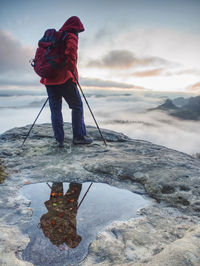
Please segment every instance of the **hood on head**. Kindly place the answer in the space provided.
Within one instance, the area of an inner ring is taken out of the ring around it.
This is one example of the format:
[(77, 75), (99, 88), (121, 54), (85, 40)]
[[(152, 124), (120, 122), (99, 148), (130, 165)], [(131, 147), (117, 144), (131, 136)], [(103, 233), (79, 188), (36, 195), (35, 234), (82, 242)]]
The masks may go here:
[(82, 23), (78, 17), (77, 16), (73, 16), (69, 18), (63, 25), (60, 29), (59, 31), (65, 31), (74, 32), (78, 32), (76, 33), (84, 31), (84, 27)]

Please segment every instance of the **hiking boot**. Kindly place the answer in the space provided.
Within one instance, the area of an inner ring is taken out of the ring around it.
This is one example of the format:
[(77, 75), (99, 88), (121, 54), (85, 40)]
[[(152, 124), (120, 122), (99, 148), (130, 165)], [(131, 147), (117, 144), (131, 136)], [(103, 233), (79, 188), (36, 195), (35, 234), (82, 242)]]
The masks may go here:
[(57, 142), (57, 147), (62, 148), (64, 147), (64, 142)]
[(77, 145), (78, 144), (90, 144), (94, 141), (92, 139), (87, 136), (83, 136), (78, 138), (77, 137), (73, 138), (73, 144)]

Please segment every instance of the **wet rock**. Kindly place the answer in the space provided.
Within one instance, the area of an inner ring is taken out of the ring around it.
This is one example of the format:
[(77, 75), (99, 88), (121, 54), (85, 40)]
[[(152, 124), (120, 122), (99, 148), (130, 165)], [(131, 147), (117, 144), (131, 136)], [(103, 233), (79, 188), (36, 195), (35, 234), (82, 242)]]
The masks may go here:
[(138, 265), (149, 265), (153, 266), (158, 265), (199, 265), (200, 259), (199, 255), (200, 249), (199, 233), (200, 227), (195, 225), (194, 221), (190, 216), (186, 216), (177, 211), (175, 211), (171, 208), (165, 208), (162, 210), (156, 207), (152, 207), (148, 209), (141, 210), (141, 214), (145, 213), (142, 218), (133, 219), (126, 222), (118, 222), (111, 225), (103, 232), (99, 233), (96, 239), (89, 248), (89, 253), (86, 259), (81, 264), (81, 266), (98, 265)]
[(152, 257), (148, 262), (140, 263), (135, 264), (135, 265), (140, 266), (145, 265), (152, 266), (157, 265), (161, 265), (165, 266), (170, 265), (176, 266), (183, 265), (189, 265), (198, 266), (200, 263), (200, 244), (198, 236), (200, 231), (200, 229), (198, 226), (189, 230), (184, 236), (184, 237), (173, 242), (165, 248), (155, 256)]
[[(66, 136), (64, 148), (60, 149), (56, 147), (51, 124), (36, 125), (27, 140), (25, 146), (21, 148), (22, 142), (30, 127), (15, 128), (6, 132), (0, 136), (0, 158), (3, 158), (8, 176), (0, 186), (1, 199), (0, 204), (0, 221), (2, 231), (9, 229), (18, 238), (19, 246), (25, 247), (28, 237), (19, 234), (19, 227), (31, 219), (30, 203), (26, 199), (19, 196), (18, 192), (21, 187), (26, 184), (42, 182), (100, 182), (127, 189), (153, 198), (152, 207), (148, 207), (140, 211), (141, 217), (126, 222), (114, 223), (98, 235), (97, 239), (91, 244), (88, 255), (81, 265), (199, 265), (197, 254), (200, 254), (199, 246), (200, 240), (199, 224), (200, 210), (200, 161), (186, 154), (141, 140), (133, 140), (120, 133), (102, 129), (103, 134), (107, 141), (108, 146), (106, 148), (95, 127), (87, 127), (88, 135), (93, 136), (94, 142), (89, 146), (76, 146), (72, 144), (72, 133), (71, 124), (65, 123)], [(20, 259), (20, 251), (15, 257), (18, 247), (9, 235), (0, 235), (0, 264), (4, 265), (7, 258), (12, 258), (13, 265), (29, 265)], [(186, 249), (188, 241), (192, 241)], [(174, 258), (175, 264), (170, 264)]]
[(19, 255), (19, 258), (16, 257), (16, 253), (18, 253), (25, 248), (29, 241), (29, 237), (22, 235), (22, 233), (16, 227), (12, 227), (4, 225), (0, 225), (1, 236), (0, 239), (0, 255), (1, 253), (0, 260), (0, 265), (11, 265), (16, 266), (14, 265), (25, 266), (29, 266), (33, 265), (31, 263), (22, 261)]

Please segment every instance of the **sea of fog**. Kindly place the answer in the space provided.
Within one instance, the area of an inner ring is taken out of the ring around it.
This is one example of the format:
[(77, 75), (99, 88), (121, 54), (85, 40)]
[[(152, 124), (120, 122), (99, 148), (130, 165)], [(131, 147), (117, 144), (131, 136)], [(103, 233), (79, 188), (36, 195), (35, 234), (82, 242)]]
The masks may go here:
[[(101, 128), (105, 128), (121, 132), (132, 138), (145, 140), (190, 154), (200, 153), (200, 122), (180, 120), (170, 116), (163, 112), (157, 111), (149, 111), (150, 108), (154, 108), (163, 103), (168, 98), (173, 99), (182, 96), (186, 98), (193, 96), (195, 94), (181, 93), (155, 92), (127, 90), (115, 90), (107, 89), (97, 90), (85, 89), (85, 94), (97, 120)], [(14, 127), (24, 126), (28, 124), (32, 124), (47, 97), (45, 90), (0, 90), (0, 134)], [(37, 123), (43, 123), (50, 122), (50, 112), (48, 104), (38, 119)], [(63, 117), (65, 122), (71, 122), (71, 111), (63, 100)], [(95, 125), (87, 107), (84, 102), (84, 111), (85, 121), (87, 125)]]

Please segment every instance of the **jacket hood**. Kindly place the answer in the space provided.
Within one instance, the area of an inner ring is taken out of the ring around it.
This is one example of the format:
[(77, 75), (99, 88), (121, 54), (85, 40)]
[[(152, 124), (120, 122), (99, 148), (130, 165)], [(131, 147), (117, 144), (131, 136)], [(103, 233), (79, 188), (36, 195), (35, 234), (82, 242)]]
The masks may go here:
[(77, 32), (81, 32), (85, 30), (83, 25), (79, 18), (77, 16), (73, 16), (69, 18), (63, 25), (60, 29), (59, 31), (64, 31), (75, 32), (79, 33)]

